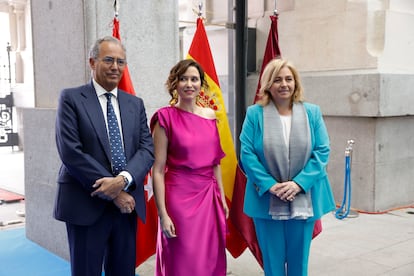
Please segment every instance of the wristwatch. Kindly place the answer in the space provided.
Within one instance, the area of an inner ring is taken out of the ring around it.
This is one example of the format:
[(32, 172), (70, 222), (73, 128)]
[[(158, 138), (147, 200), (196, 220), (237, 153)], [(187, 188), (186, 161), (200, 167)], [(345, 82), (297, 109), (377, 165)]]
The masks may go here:
[(128, 186), (129, 182), (127, 177), (123, 175), (120, 175), (123, 177), (124, 183), (124, 188), (125, 190)]

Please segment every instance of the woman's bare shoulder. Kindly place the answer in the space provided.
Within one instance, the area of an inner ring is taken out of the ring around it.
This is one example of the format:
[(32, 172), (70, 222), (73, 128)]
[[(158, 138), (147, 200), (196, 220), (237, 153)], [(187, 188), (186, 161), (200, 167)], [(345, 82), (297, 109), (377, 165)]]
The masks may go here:
[(202, 107), (201, 110), (201, 116), (208, 119), (216, 119), (216, 115), (214, 110), (208, 107)]

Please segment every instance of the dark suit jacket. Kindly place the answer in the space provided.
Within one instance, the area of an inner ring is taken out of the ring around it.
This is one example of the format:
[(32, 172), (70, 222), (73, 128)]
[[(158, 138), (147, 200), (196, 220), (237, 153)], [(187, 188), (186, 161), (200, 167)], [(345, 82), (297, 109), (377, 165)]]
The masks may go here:
[[(79, 225), (89, 225), (94, 223), (103, 213), (107, 205), (113, 202), (90, 196), (93, 190), (92, 186), (97, 179), (112, 176), (111, 165), (110, 149), (104, 116), (92, 82), (76, 88), (64, 89), (61, 93), (58, 106), (56, 122), (56, 139), (57, 147), (62, 163), (58, 177), (58, 187), (54, 213), (56, 219)], [(143, 184), (144, 179), (154, 161), (153, 146), (152, 138), (148, 128), (147, 119), (142, 99), (119, 90), (118, 97), (127, 165), (126, 170), (133, 176), (134, 184), (128, 192), (134, 197), (136, 204), (135, 209), (139, 217), (144, 221), (146, 212)]]

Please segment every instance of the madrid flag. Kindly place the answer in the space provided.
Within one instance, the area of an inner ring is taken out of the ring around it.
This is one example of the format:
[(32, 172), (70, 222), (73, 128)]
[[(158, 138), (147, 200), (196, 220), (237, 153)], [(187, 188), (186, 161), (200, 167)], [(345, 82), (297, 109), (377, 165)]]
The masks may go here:
[[(123, 90), (130, 94), (134, 95), (136, 94), (130, 76), (128, 68), (128, 66), (125, 66), (124, 72), (122, 77), (118, 85), (118, 88)], [(113, 20), (113, 31), (112, 36), (120, 40), (121, 40), (120, 36), (119, 25), (119, 21), (117, 17), (115, 16)]]
[[(244, 238), (250, 250), (255, 257), (259, 264), (263, 267), (263, 261), (260, 249), (259, 247), (253, 222), (251, 218), (244, 214), (243, 210), (245, 189), (247, 180), (245, 175), (241, 167), (241, 163), (237, 168), (236, 179), (234, 187), (232, 202), (233, 202), (233, 207), (230, 211), (230, 217), (234, 225)], [(270, 16), (271, 22), (269, 33), (260, 74), (254, 102), (258, 101), (258, 93), (260, 89), (260, 79), (265, 67), (269, 61), (281, 55), (278, 43), (277, 15)]]
[(278, 17), (277, 15), (272, 15), (271, 17), (270, 15), (271, 23), (266, 46), (264, 54), (263, 60), (259, 77), (259, 79), (254, 102), (258, 101), (258, 93), (260, 89), (260, 80), (265, 67), (269, 61), (270, 61), (275, 58), (280, 57), (281, 57), (281, 52), (279, 47), (278, 38), (278, 27), (277, 23)]
[[(278, 23), (277, 25), (278, 15), (276, 14), (271, 16), (270, 15), (271, 23), (270, 29), (269, 31), (268, 38), (264, 55), (261, 69), (255, 99), (255, 103), (258, 99), (258, 95), (260, 88), (260, 80), (265, 67), (269, 61), (273, 60), (272, 59), (281, 57), (281, 53), (279, 45), (278, 30)], [(313, 238), (320, 234), (322, 230), (322, 225), (321, 220), (316, 220), (313, 233)]]
[[(187, 57), (197, 61), (202, 67), (205, 72), (205, 77), (209, 86), (209, 91), (204, 91), (200, 92), (200, 96), (203, 101), (204, 106), (208, 106), (213, 109), (216, 113), (221, 144), (221, 146), (226, 155), (221, 162), (222, 176), (226, 200), (230, 209), (237, 164), (237, 158), (226, 112), (225, 106), (216, 71), (208, 40), (202, 18), (197, 18), (197, 28), (192, 41)], [(238, 257), (243, 252), (247, 246), (244, 240), (233, 226), (230, 220), (227, 222), (229, 233), (227, 237), (227, 248), (234, 257)]]
[[(148, 174), (145, 181), (144, 185), (146, 201), (146, 221), (145, 225), (139, 218), (137, 223), (136, 244), (136, 268), (150, 257), (155, 254), (156, 248), (156, 242), (158, 223), (158, 217), (154, 198), (152, 192), (151, 174)], [(135, 93), (131, 79), (129, 74), (128, 67), (126, 66), (122, 77), (118, 86), (118, 88), (123, 90), (130, 94), (135, 95)], [(120, 40), (119, 21), (115, 15), (113, 22), (113, 32), (112, 36)]]

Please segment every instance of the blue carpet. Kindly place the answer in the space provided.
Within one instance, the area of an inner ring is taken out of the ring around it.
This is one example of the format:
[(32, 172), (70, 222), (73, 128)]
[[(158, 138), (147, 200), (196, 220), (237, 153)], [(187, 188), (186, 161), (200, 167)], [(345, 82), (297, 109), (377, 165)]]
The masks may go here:
[[(68, 261), (54, 254), (42, 247), (26, 238), (24, 227), (15, 229), (7, 230), (0, 230), (0, 276), (70, 276), (70, 265)], [(104, 276), (104, 271), (101, 276)]]
[(25, 276), (29, 275), (38, 276), (70, 276), (70, 266), (67, 261), (53, 254), (42, 247), (31, 241), (26, 238), (24, 228), (16, 228), (18, 229), (4, 230), (0, 230), (0, 276)]

